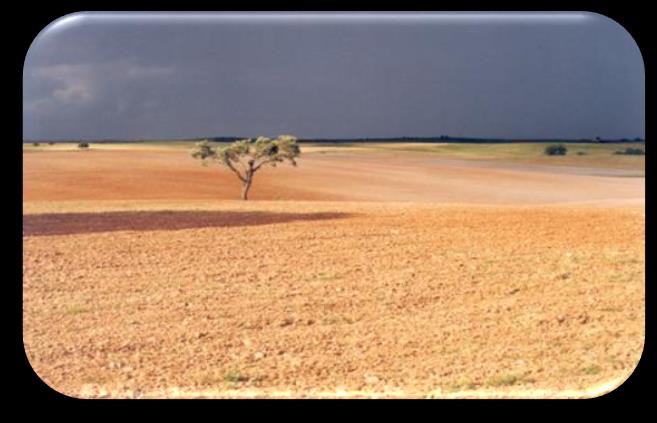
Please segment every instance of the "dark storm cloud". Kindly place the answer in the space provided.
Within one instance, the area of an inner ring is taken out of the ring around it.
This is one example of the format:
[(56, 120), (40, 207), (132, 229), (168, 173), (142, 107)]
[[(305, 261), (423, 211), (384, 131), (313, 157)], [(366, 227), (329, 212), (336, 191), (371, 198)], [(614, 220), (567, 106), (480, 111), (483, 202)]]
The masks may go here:
[(458, 136), (531, 138), (644, 137), (644, 73), (642, 57), (632, 38), (615, 22), (596, 14), (549, 14), (345, 15), (328, 15), (162, 14), (136, 15), (116, 14), (77, 14), (58, 20), (39, 35), (27, 55), (24, 71), (24, 139), (127, 138), (165, 138), (292, 133), (304, 137), (417, 136), (451, 135)]

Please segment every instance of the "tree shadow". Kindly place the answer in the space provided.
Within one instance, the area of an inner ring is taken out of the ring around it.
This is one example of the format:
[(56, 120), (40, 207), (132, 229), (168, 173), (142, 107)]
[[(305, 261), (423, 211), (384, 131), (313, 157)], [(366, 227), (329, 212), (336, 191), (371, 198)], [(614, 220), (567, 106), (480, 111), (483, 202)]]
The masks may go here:
[(174, 230), (217, 227), (228, 227), (251, 226), (301, 221), (323, 220), (345, 218), (351, 215), (347, 213), (332, 212), (298, 213), (285, 213), (250, 211), (246, 212), (228, 211), (121, 211), (117, 212), (79, 213), (30, 214), (23, 216), (23, 236), (37, 236), (78, 234), (121, 231), (139, 231)]

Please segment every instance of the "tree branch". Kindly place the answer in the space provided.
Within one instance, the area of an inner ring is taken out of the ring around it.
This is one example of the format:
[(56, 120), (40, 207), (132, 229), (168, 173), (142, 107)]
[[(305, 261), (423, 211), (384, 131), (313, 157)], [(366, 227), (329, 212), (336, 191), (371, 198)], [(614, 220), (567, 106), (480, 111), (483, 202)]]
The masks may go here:
[(231, 160), (227, 160), (223, 163), (225, 163), (227, 167), (229, 167), (238, 177), (242, 182), (246, 182), (246, 178), (240, 174), (240, 173), (233, 165), (230, 161)]
[(274, 162), (278, 162), (277, 161), (274, 157), (274, 159), (268, 159), (261, 162), (253, 168), (253, 170), (254, 172), (264, 165), (268, 163)]

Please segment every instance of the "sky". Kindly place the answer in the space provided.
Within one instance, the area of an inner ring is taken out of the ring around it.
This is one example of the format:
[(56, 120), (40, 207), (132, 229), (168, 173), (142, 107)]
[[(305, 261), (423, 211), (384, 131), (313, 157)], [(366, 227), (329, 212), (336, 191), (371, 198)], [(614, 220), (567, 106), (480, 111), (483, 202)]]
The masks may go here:
[(287, 14), (249, 13), (84, 13), (64, 16), (47, 26), (34, 40), (25, 58), (23, 90), (23, 131), (25, 140), (134, 139), (177, 139), (222, 136), (271, 136), (288, 133), (303, 138), (434, 136), (509, 138), (645, 138), (645, 75), (642, 54), (629, 33), (615, 21), (595, 13), (346, 13)]

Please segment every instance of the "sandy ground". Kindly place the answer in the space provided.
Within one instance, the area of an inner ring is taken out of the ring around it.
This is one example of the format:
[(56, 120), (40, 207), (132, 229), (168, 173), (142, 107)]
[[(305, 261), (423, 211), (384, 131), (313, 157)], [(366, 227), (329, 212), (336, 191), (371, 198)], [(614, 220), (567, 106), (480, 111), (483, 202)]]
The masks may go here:
[[(250, 197), (256, 200), (329, 200), (440, 202), (490, 204), (527, 204), (622, 200), (634, 199), (640, 201), (644, 198), (645, 178), (635, 176), (640, 171), (566, 166), (528, 165), (490, 161), (447, 160), (433, 155), (375, 152), (358, 153), (344, 152), (303, 155), (298, 167), (282, 166), (264, 169), (257, 174)], [(24, 155), (24, 201), (101, 200), (160, 200), (239, 199), (239, 181), (230, 171), (216, 166), (203, 167), (184, 150), (145, 151), (91, 151), (36, 152)]]
[(239, 190), (232, 175), (214, 168), (203, 168), (180, 152), (86, 152), (24, 154), (24, 345), (35, 372), (54, 389), (74, 397), (574, 397), (601, 395), (624, 381), (635, 367), (643, 349), (644, 327), (645, 245), (644, 179), (599, 170), (476, 164), (415, 155), (367, 155), (348, 153), (307, 155), (298, 169), (278, 168), (256, 180), (252, 202), (233, 201)]

